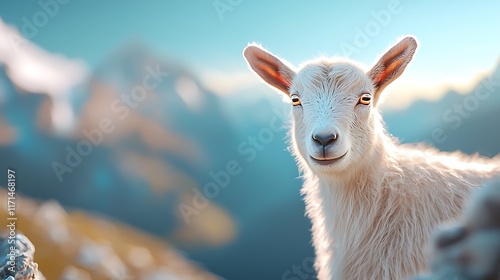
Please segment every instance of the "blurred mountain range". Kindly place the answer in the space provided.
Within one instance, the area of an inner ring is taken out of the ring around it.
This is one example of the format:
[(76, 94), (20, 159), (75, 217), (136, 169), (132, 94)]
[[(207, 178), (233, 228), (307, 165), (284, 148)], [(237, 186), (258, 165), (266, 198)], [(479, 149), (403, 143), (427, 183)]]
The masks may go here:
[(461, 93), (454, 91), (449, 91), (439, 100), (435, 102), (423, 101), (417, 101), (410, 107), (402, 111), (387, 111), (384, 115), (389, 131), (404, 142), (426, 142), (444, 151), (451, 151), (460, 150), (468, 154), (477, 153), (491, 157), (500, 153), (500, 126), (494, 121), (500, 118), (500, 59), (495, 70), (489, 75), (480, 80), (471, 92)]
[[(304, 206), (299, 193), (301, 182), (294, 160), (287, 150), (284, 120), (289, 110), (289, 104), (282, 104), (279, 96), (249, 91), (222, 97), (204, 88), (197, 77), (179, 63), (160, 58), (139, 43), (125, 46), (112, 54), (95, 69), (76, 81), (67, 94), (57, 94), (42, 86), (39, 93), (22, 84), (28, 79), (13, 79), (12, 62), (0, 59), (0, 169), (15, 168), (18, 175), (18, 193), (44, 201), (55, 200), (69, 211), (82, 211), (80, 218), (95, 214), (157, 236), (186, 252), (187, 257), (202, 264), (210, 271), (227, 279), (280, 279), (286, 271), (313, 255), (310, 238), (310, 223), (304, 216)], [(500, 69), (485, 80), (489, 94), (486, 98), (484, 89), (476, 107), (470, 99), (478, 93), (458, 94), (451, 91), (439, 102), (418, 102), (403, 111), (386, 111), (384, 115), (390, 132), (405, 142), (426, 141), (443, 150), (462, 150), (469, 153), (478, 152), (490, 156), (500, 152), (500, 127), (494, 121), (500, 114)], [(182, 203), (192, 206), (197, 194), (204, 191), (210, 183), (219, 185), (218, 192), (197, 213), (190, 216), (188, 224), (179, 207)], [(230, 177), (226, 187), (216, 180), (235, 162), (241, 172)], [(25, 232), (41, 253), (51, 248), (38, 248), (39, 237), (34, 233)], [(454, 112), (454, 104), (462, 105), (467, 115)], [(123, 227), (118, 230), (128, 233), (131, 228)], [(436, 137), (435, 128), (444, 130)], [(461, 124), (457, 126), (457, 113)]]

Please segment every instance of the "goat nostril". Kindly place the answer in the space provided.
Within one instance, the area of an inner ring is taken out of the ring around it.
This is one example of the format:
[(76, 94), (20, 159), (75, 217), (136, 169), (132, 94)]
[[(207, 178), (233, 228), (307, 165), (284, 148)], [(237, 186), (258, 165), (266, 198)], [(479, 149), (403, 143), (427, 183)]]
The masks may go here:
[(318, 134), (313, 134), (312, 139), (322, 145), (324, 147), (325, 147), (329, 144), (337, 140), (338, 136), (335, 132), (334, 134), (328, 134), (324, 135)]

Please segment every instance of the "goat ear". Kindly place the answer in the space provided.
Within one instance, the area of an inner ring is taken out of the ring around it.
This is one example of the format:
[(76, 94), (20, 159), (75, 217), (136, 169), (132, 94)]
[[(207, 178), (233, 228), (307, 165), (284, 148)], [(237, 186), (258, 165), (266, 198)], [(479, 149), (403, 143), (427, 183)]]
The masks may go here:
[(411, 60), (417, 48), (417, 42), (415, 38), (411, 37), (406, 37), (395, 45), (388, 51), (384, 54), (368, 73), (369, 77), (372, 79), (375, 89), (374, 97), (375, 105), (383, 89), (391, 83), (403, 73), (407, 65)]
[(248, 45), (243, 52), (243, 55), (253, 71), (258, 75), (268, 84), (290, 96), (289, 90), (293, 79), (296, 73), (288, 66), (278, 58), (257, 45)]

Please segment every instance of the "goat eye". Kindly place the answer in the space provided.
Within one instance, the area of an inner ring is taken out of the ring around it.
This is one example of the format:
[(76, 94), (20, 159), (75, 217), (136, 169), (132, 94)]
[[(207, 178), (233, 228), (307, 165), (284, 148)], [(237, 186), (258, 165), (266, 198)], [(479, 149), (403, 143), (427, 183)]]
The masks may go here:
[(301, 103), (299, 96), (296, 94), (292, 94), (291, 97), (292, 102), (293, 106), (297, 106), (302, 104)]
[(371, 101), (371, 94), (367, 93), (365, 93), (361, 95), (359, 99), (358, 104), (369, 105)]

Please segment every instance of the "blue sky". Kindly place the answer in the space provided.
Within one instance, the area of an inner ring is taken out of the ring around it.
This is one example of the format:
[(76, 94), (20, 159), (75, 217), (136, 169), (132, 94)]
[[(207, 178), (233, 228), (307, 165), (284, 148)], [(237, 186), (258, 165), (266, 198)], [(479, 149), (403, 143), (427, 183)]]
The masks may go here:
[[(420, 49), (404, 76), (390, 89), (411, 91), (404, 96), (395, 97), (387, 102), (395, 105), (420, 97), (434, 99), (439, 97), (438, 91), (449, 85), (464, 89), (478, 79), (478, 75), (484, 74), (494, 68), (500, 56), (500, 1), (485, 0), (473, 1), (387, 0), (379, 1), (298, 1), (230, 0), (112, 1), (89, 1), (67, 0), (67, 4), (58, 4), (58, 9), (29, 39), (49, 51), (63, 54), (71, 58), (81, 58), (93, 67), (124, 44), (137, 41), (142, 42), (163, 57), (173, 59), (188, 66), (214, 87), (228, 80), (235, 81), (226, 91), (237, 90), (241, 87), (250, 87), (259, 80), (252, 78), (241, 56), (242, 49), (250, 42), (256, 41), (295, 65), (314, 56), (345, 54), (345, 45), (356, 46), (356, 36), (363, 32), (367, 42), (349, 57), (368, 65), (402, 34), (413, 34), (420, 40)], [(42, 0), (20, 4), (10, 1), (1, 3), (0, 15), (6, 23), (16, 25), (22, 32), (27, 24), (23, 17), (36, 26), (34, 16), (44, 9), (40, 3), (58, 3), (53, 0)], [(216, 4), (230, 8), (224, 12), (217, 12)], [(386, 14), (384, 20), (377, 20), (376, 14)]]

